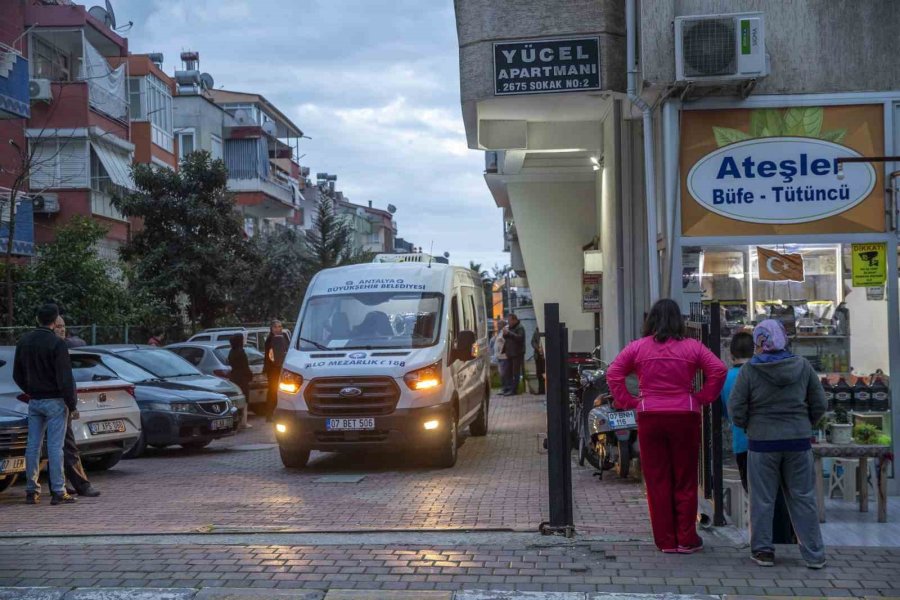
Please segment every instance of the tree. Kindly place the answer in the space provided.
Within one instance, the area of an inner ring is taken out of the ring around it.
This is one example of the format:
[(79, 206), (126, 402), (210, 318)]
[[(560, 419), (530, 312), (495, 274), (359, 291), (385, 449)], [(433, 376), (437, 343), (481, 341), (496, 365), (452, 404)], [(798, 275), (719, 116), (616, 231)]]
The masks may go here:
[(306, 241), (303, 234), (285, 228), (270, 235), (260, 236), (253, 240), (254, 254), (253, 262), (239, 296), (240, 300), (237, 305), (237, 316), (243, 321), (267, 321), (273, 318), (293, 317), (297, 314), (308, 283), (306, 275), (307, 255)]
[(138, 191), (112, 201), (125, 216), (143, 219), (143, 227), (122, 250), (122, 256), (132, 267), (131, 287), (150, 292), (163, 301), (172, 315), (181, 314), (185, 304), (192, 325), (199, 323), (203, 327), (212, 327), (220, 317), (232, 311), (241, 275), (253, 262), (252, 248), (245, 238), (233, 198), (227, 191), (228, 172), (222, 159), (213, 160), (207, 151), (198, 151), (188, 155), (183, 161), (179, 172), (146, 165), (134, 165), (133, 174)]
[(130, 294), (117, 274), (118, 266), (98, 256), (95, 248), (108, 232), (105, 228), (86, 217), (78, 216), (58, 229), (54, 241), (41, 247), (35, 262), (24, 270), (22, 275), (25, 282), (19, 286), (16, 295), (17, 321), (22, 324), (33, 324), (35, 308), (48, 300), (56, 301), (63, 309), (69, 321), (78, 324), (118, 324), (127, 322), (136, 315), (141, 305), (153, 305), (148, 299)]
[(348, 223), (335, 213), (333, 202), (328, 196), (322, 196), (318, 203), (317, 214), (314, 220), (312, 229), (307, 232), (307, 272), (310, 277), (322, 269), (370, 261), (373, 254), (354, 247), (352, 232)]
[(488, 271), (483, 269), (481, 263), (475, 263), (474, 261), (470, 261), (469, 268), (481, 278), (482, 280), (490, 278), (490, 275)]

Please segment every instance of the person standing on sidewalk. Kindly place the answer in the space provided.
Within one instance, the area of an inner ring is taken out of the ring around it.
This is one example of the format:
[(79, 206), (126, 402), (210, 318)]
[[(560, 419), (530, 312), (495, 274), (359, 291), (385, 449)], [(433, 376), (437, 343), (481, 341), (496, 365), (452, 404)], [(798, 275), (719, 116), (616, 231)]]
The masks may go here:
[[(685, 326), (678, 304), (670, 299), (661, 299), (655, 303), (644, 323), (643, 337), (631, 343), (619, 354), (607, 371), (607, 380), (617, 408), (637, 411), (638, 437), (641, 453), (641, 463), (646, 485), (651, 522), (655, 543), (662, 552), (690, 554), (701, 550), (704, 544), (696, 531), (697, 513), (698, 467), (701, 433), (700, 408), (717, 400), (726, 377), (726, 369), (721, 360), (697, 340), (685, 338)], [(633, 373), (639, 378), (640, 397), (633, 397), (626, 387), (626, 378)], [(698, 369), (705, 375), (703, 387), (695, 393), (694, 382)]]
[[(71, 486), (66, 488), (67, 493), (85, 497), (96, 497), (100, 495), (100, 491), (93, 488), (82, 463), (72, 427), (72, 422), (80, 417), (77, 410), (69, 413), (67, 421), (63, 451), (64, 455), (64, 469), (66, 479)], [(61, 315), (56, 321), (53, 328), (56, 335), (66, 343), (67, 348), (78, 347), (72, 345), (70, 341), (75, 336), (68, 336), (64, 319)]]
[(28, 437), (26, 453), (26, 503), (37, 504), (40, 500), (39, 474), (41, 454), (45, 431), (47, 435), (48, 472), (53, 505), (76, 502), (75, 498), (66, 493), (63, 454), (64, 439), (69, 413), (77, 410), (77, 398), (74, 378), (67, 348), (64, 341), (51, 330), (59, 315), (59, 308), (53, 304), (45, 304), (38, 311), (38, 328), (24, 335), (17, 345), (13, 370), (13, 379), (28, 399)]
[(519, 382), (524, 364), (525, 346), (525, 329), (515, 314), (509, 314), (507, 321), (507, 325), (502, 331), (504, 342), (504, 348), (508, 363), (508, 382), (501, 395), (511, 396), (518, 393)]
[(507, 322), (501, 319), (497, 323), (497, 332), (494, 336), (491, 343), (491, 347), (493, 355), (497, 362), (499, 376), (501, 384), (501, 390), (500, 395), (504, 395), (508, 385), (508, 359), (505, 350), (505, 341), (502, 334)]
[(536, 324), (531, 340), (531, 344), (534, 354), (535, 369), (538, 385), (538, 394), (542, 395), (546, 393), (545, 388), (545, 359), (539, 329)]
[(283, 331), (283, 323), (279, 320), (273, 320), (270, 326), (270, 332), (265, 341), (265, 357), (264, 368), (268, 381), (268, 391), (266, 409), (267, 421), (271, 423), (277, 403), (277, 395), (281, 370), (289, 347), (290, 341)]
[(814, 425), (827, 411), (827, 404), (822, 386), (815, 371), (805, 358), (793, 354), (787, 349), (788, 337), (781, 322), (769, 319), (758, 324), (753, 333), (756, 354), (750, 362), (741, 369), (730, 397), (730, 414), (735, 425), (746, 429), (749, 441), (748, 474), (750, 492), (751, 558), (761, 566), (774, 566), (773, 520), (778, 488), (782, 488), (786, 499), (790, 517), (799, 542), (801, 555), (810, 569), (821, 569), (826, 565), (825, 548), (820, 530), (814, 486), (816, 477), (810, 439)]

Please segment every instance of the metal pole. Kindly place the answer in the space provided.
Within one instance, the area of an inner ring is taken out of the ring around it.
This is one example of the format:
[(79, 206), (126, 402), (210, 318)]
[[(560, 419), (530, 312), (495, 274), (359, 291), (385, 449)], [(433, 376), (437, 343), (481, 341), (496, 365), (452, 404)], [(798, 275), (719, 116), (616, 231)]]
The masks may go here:
[(97, 341), (97, 326), (96, 324), (92, 324), (91, 329), (91, 345), (96, 345)]
[[(703, 445), (702, 450), (703, 486), (704, 496), (707, 500), (712, 498), (713, 460), (712, 453), (712, 427), (713, 429), (711, 407), (707, 406), (702, 409), (702, 435)], [(709, 324), (702, 321), (702, 312), (700, 316), (701, 322), (701, 341), (705, 346), (709, 347)], [(698, 385), (703, 386), (702, 376), (698, 371)]]
[(548, 523), (542, 523), (540, 529), (543, 534), (563, 534), (569, 537), (574, 534), (573, 522), (568, 413), (567, 407), (568, 397), (566, 368), (567, 334), (566, 328), (559, 320), (559, 304), (549, 302), (545, 307), (545, 320), (547, 391), (547, 439), (548, 461), (549, 505), (550, 519)]
[[(725, 526), (724, 505), (723, 459), (722, 406), (720, 401), (714, 401), (711, 408), (712, 424), (712, 487), (714, 511), (713, 520), (713, 526)], [(721, 357), (721, 319), (720, 306), (718, 302), (713, 302), (710, 307), (709, 350), (718, 357)]]

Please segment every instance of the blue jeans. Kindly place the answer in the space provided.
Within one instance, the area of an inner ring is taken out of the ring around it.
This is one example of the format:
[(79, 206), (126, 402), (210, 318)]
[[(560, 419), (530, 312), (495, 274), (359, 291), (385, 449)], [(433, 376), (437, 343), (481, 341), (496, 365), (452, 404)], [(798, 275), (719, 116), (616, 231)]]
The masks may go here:
[(50, 488), (53, 493), (65, 493), (65, 481), (63, 455), (64, 440), (68, 423), (68, 409), (62, 399), (33, 399), (29, 401), (28, 422), (28, 436), (26, 454), (26, 492), (40, 491), (39, 477), (41, 452), (45, 431), (47, 435), (48, 473), (50, 481)]

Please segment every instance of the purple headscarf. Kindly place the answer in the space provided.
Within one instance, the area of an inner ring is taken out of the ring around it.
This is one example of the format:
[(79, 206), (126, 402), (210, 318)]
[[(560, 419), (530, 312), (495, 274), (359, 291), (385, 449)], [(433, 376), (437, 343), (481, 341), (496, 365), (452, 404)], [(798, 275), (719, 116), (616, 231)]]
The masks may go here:
[(754, 329), (753, 334), (754, 343), (766, 353), (772, 353), (784, 351), (787, 345), (788, 341), (787, 335), (783, 325), (780, 321), (772, 319), (767, 319), (758, 324)]

